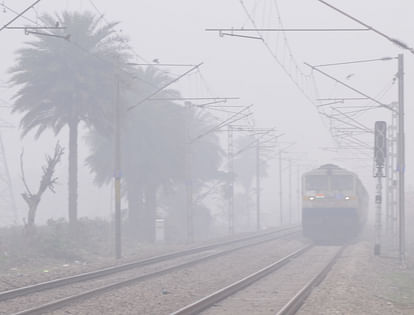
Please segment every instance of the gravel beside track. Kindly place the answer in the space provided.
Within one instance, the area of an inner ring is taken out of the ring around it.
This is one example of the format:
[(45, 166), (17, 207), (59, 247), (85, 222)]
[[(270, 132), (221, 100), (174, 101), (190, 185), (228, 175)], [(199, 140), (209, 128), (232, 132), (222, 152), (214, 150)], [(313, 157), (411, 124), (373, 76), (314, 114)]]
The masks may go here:
[(302, 240), (288, 240), (280, 239), (271, 242), (240, 250), (224, 256), (211, 260), (149, 280), (133, 285), (102, 294), (74, 305), (70, 305), (52, 313), (54, 314), (168, 314), (224, 286), (228, 285), (284, 256), (304, 245)]
[[(86, 261), (64, 261), (58, 262), (42, 258), (36, 259), (33, 263), (29, 262), (23, 266), (17, 266), (8, 270), (4, 270), (0, 272), (0, 291), (4, 291), (38, 283), (74, 275), (129, 262), (140, 259), (162, 254), (173, 251), (182, 250), (190, 247), (183, 245), (173, 245), (158, 244), (154, 245), (142, 245), (136, 249), (134, 254), (130, 254), (119, 260), (116, 260), (112, 257), (100, 257), (94, 256)], [(43, 262), (42, 265), (39, 261)]]
[(79, 283), (83, 281), (101, 278), (110, 275), (119, 273), (128, 270), (136, 269), (145, 266), (174, 259), (208, 251), (224, 249), (228, 247), (227, 251), (230, 250), (239, 249), (246, 246), (251, 246), (258, 243), (267, 241), (282, 237), (285, 233), (292, 235), (298, 232), (293, 232), (292, 228), (289, 228), (265, 233), (255, 234), (246, 238), (244, 237), (233, 240), (193, 248), (182, 251), (171, 252), (165, 255), (155, 256), (145, 259), (93, 271), (92, 272), (79, 274), (71, 277), (62, 278), (50, 281), (3, 292), (0, 292), (0, 301), (4, 301), (12, 298), (40, 292), (49, 289), (54, 289), (74, 283)]
[(278, 270), (236, 294), (218, 303), (213, 307), (202, 313), (207, 315), (218, 314), (275, 314), (308, 282), (325, 267), (328, 262), (335, 256), (339, 248), (336, 246), (319, 246), (311, 249), (293, 260)]
[(99, 287), (111, 284), (120, 281), (147, 274), (179, 264), (209, 255), (212, 252), (204, 252), (198, 254), (187, 256), (183, 258), (179, 258), (139, 268), (118, 273), (98, 279), (81, 282), (66, 286), (37, 293), (31, 294), (27, 296), (18, 297), (13, 299), (0, 302), (0, 314), (9, 314), (16, 313), (22, 310), (34, 307), (38, 305), (45, 304), (51, 301), (77, 294)]
[(404, 288), (397, 286), (392, 277), (399, 269), (398, 260), (390, 256), (386, 251), (383, 256), (377, 257), (373, 255), (373, 246), (372, 241), (364, 241), (362, 242), (348, 246), (324, 281), (313, 292), (297, 314), (302, 315), (314, 314), (323, 315), (342, 314), (363, 315), (376, 314), (397, 315), (395, 314), (403, 315), (414, 314), (414, 305), (413, 301), (405, 300), (404, 305), (399, 306), (396, 302), (399, 296), (410, 296), (409, 292), (404, 293)]
[[(142, 244), (136, 249), (134, 254), (131, 254), (131, 248), (123, 258), (116, 260), (112, 257), (99, 257), (93, 256), (87, 261), (78, 261), (56, 264), (56, 262), (41, 258), (35, 260), (33, 264), (29, 263), (24, 266), (17, 266), (9, 270), (0, 272), (0, 292), (14, 289), (39, 283), (67, 277), (96, 270), (124, 264), (152, 257), (179, 251), (187, 250), (196, 247), (212, 245), (230, 241), (238, 240), (256, 235), (256, 233), (245, 233), (232, 236), (228, 236), (214, 239), (189, 245), (181, 244), (152, 244), (148, 245)], [(263, 231), (265, 234), (272, 230)], [(287, 228), (282, 228), (281, 232), (285, 230)], [(274, 232), (279, 229), (273, 229)]]

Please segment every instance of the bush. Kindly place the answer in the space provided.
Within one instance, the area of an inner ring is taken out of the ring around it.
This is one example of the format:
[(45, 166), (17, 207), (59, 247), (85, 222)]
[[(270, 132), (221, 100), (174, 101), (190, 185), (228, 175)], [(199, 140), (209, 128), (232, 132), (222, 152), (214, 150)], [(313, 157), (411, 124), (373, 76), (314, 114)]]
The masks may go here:
[(83, 218), (79, 220), (75, 233), (70, 230), (69, 225), (64, 219), (48, 220), (47, 224), (43, 226), (39, 226), (34, 230), (29, 232), (23, 227), (18, 227), (4, 228), (0, 229), (0, 265), (4, 267), (24, 263), (28, 263), (36, 259), (42, 258), (69, 261), (80, 260), (87, 260), (90, 255), (106, 256), (111, 253), (109, 244), (110, 240), (109, 229), (110, 231), (110, 223), (99, 219), (93, 220)]

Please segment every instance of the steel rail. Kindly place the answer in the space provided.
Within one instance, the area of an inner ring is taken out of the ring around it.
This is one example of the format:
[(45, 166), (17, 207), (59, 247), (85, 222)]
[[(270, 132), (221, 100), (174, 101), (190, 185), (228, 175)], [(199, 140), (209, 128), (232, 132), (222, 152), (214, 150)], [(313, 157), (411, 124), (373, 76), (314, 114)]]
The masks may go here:
[(297, 312), (302, 306), (315, 287), (319, 285), (324, 279), (330, 271), (333, 266), (341, 255), (346, 246), (342, 246), (338, 251), (325, 267), (300, 290), (282, 309), (280, 309), (277, 315), (292, 315), (297, 313)]
[(202, 252), (221, 247), (253, 240), (279, 233), (297, 229), (297, 226), (296, 226), (274, 230), (270, 232), (262, 233), (222, 242), (188, 249), (165, 254), (119, 265), (112, 266), (105, 268), (72, 276), (61, 278), (22, 287), (1, 292), (0, 293), (0, 302), (17, 297), (39, 292), (89, 280), (98, 278), (144, 266), (157, 263)]
[(271, 264), (268, 266), (244, 278), (199, 300), (178, 310), (178, 311), (171, 313), (171, 315), (193, 315), (198, 314), (203, 311), (224, 299), (242, 290), (282, 267), (293, 259), (303, 254), (314, 246), (312, 245), (308, 245)]
[[(153, 272), (117, 282), (80, 293), (25, 310), (15, 313), (15, 315), (32, 314), (42, 314), (47, 311), (48, 312), (53, 311), (73, 302), (85, 299), (89, 297), (109, 291), (135, 283), (147, 280), (159, 276), (204, 262), (209, 260), (215, 258), (229, 254), (238, 250), (273, 241), (285, 236), (297, 233), (297, 231), (293, 231), (279, 236), (275, 235), (273, 237), (257, 240), (252, 243), (244, 244), (199, 258), (169, 267)], [(243, 238), (244, 241), (254, 240), (260, 237), (270, 236), (279, 232), (288, 231), (296, 228), (294, 227), (288, 228), (250, 237)], [(221, 247), (225, 243), (221, 243), (214, 247), (214, 245), (205, 246), (204, 248), (212, 249), (216, 247)], [(60, 283), (59, 287), (74, 283), (81, 282), (79, 281), (72, 281), (68, 278), (70, 282), (61, 284)], [(240, 238), (239, 240), (224, 242), (228, 245), (241, 242)], [(96, 278), (101, 276), (97, 276), (88, 279), (88, 280)], [(184, 257), (188, 255), (176, 256), (174, 257)], [(31, 291), (27, 294), (40, 291)], [(115, 272), (104, 274), (107, 275)]]

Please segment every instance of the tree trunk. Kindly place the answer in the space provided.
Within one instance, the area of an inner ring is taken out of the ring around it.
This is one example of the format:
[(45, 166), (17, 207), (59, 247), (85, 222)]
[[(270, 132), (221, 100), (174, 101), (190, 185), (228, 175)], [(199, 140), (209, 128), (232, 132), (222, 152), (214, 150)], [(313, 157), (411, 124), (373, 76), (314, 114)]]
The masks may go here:
[(28, 216), (28, 220), (27, 225), (29, 228), (33, 228), (35, 224), (35, 218), (38, 205), (40, 201), (40, 199), (36, 199), (38, 200), (30, 200), (29, 207)]
[(156, 207), (156, 192), (157, 190), (155, 186), (150, 185), (145, 188), (144, 196), (145, 194), (145, 203), (143, 208), (139, 210), (139, 215), (137, 229), (138, 236), (140, 241), (149, 242), (155, 242), (155, 229)]
[(145, 223), (144, 229), (147, 240), (147, 241), (151, 242), (155, 242), (155, 223), (156, 217), (157, 201), (156, 197), (157, 193), (157, 189), (155, 185), (149, 185), (149, 186), (146, 190), (146, 197), (145, 195), (146, 200), (145, 219), (144, 223)]
[(27, 219), (27, 223), (25, 227), (26, 234), (30, 235), (33, 234), (35, 227), (35, 219), (37, 210), (40, 200), (41, 199), (35, 196), (28, 197), (25, 195), (23, 195), (24, 200), (25, 200), (29, 207)]
[(140, 216), (143, 210), (143, 196), (142, 189), (136, 186), (132, 189), (128, 186), (128, 233), (131, 238), (136, 241), (140, 240), (139, 225), (140, 227)]
[(37, 206), (31, 205), (28, 212), (28, 220), (27, 225), (30, 229), (31, 228), (33, 227), (35, 223), (35, 219), (36, 211)]
[(75, 119), (69, 123), (69, 171), (68, 184), (69, 188), (68, 201), (69, 212), (68, 214), (70, 226), (73, 227), (76, 225), (77, 219), (77, 202), (78, 192), (77, 194), (78, 184), (77, 176), (78, 170), (78, 126), (79, 122)]

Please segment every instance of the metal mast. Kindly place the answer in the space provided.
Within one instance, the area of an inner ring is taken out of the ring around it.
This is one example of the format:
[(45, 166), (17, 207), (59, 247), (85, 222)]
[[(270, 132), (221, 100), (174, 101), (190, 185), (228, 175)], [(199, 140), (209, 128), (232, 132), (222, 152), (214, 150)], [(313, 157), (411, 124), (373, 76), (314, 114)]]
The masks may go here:
[(121, 170), (121, 134), (120, 121), (121, 119), (119, 93), (120, 95), (120, 86), (119, 77), (117, 76), (116, 86), (115, 105), (115, 149), (114, 182), (115, 204), (115, 216), (114, 220), (115, 226), (115, 258), (120, 259), (122, 255), (121, 230)]
[(14, 224), (18, 224), (18, 213), (14, 197), (14, 193), (9, 170), (3, 142), (1, 131), (0, 134), (0, 207), (2, 215), (2, 222), (9, 222)]
[(260, 143), (261, 142), (257, 141), (256, 148), (256, 197), (256, 207), (257, 207), (256, 211), (256, 215), (257, 219), (256, 218), (257, 228), (256, 226), (257, 231), (260, 231), (261, 227), (261, 198), (261, 183), (260, 176), (261, 178), (260, 158)]
[(187, 228), (186, 226), (187, 236), (187, 242), (192, 243), (194, 240), (194, 229), (193, 206), (193, 191), (192, 168), (192, 155), (191, 132), (191, 114), (192, 102), (185, 102), (185, 165), (185, 175), (186, 209), (186, 220)]
[(228, 170), (230, 178), (229, 185), (229, 196), (228, 203), (229, 201), (228, 210), (228, 214), (229, 232), (230, 234), (234, 234), (234, 154), (233, 133), (233, 129), (231, 125), (229, 125), (228, 128)]
[(292, 224), (292, 210), (293, 212), (292, 205), (292, 160), (293, 159), (289, 158), (289, 224)]
[(405, 129), (404, 122), (405, 124), (404, 101), (404, 55), (399, 53), (398, 58), (398, 79), (399, 83), (398, 90), (398, 99), (399, 97), (398, 106), (398, 161), (399, 183), (399, 194), (398, 198), (399, 204), (399, 250), (400, 260), (402, 264), (405, 264), (405, 194)]
[(280, 225), (283, 225), (283, 186), (283, 179), (282, 158), (282, 150), (280, 150), (279, 153), (279, 203), (280, 221)]

